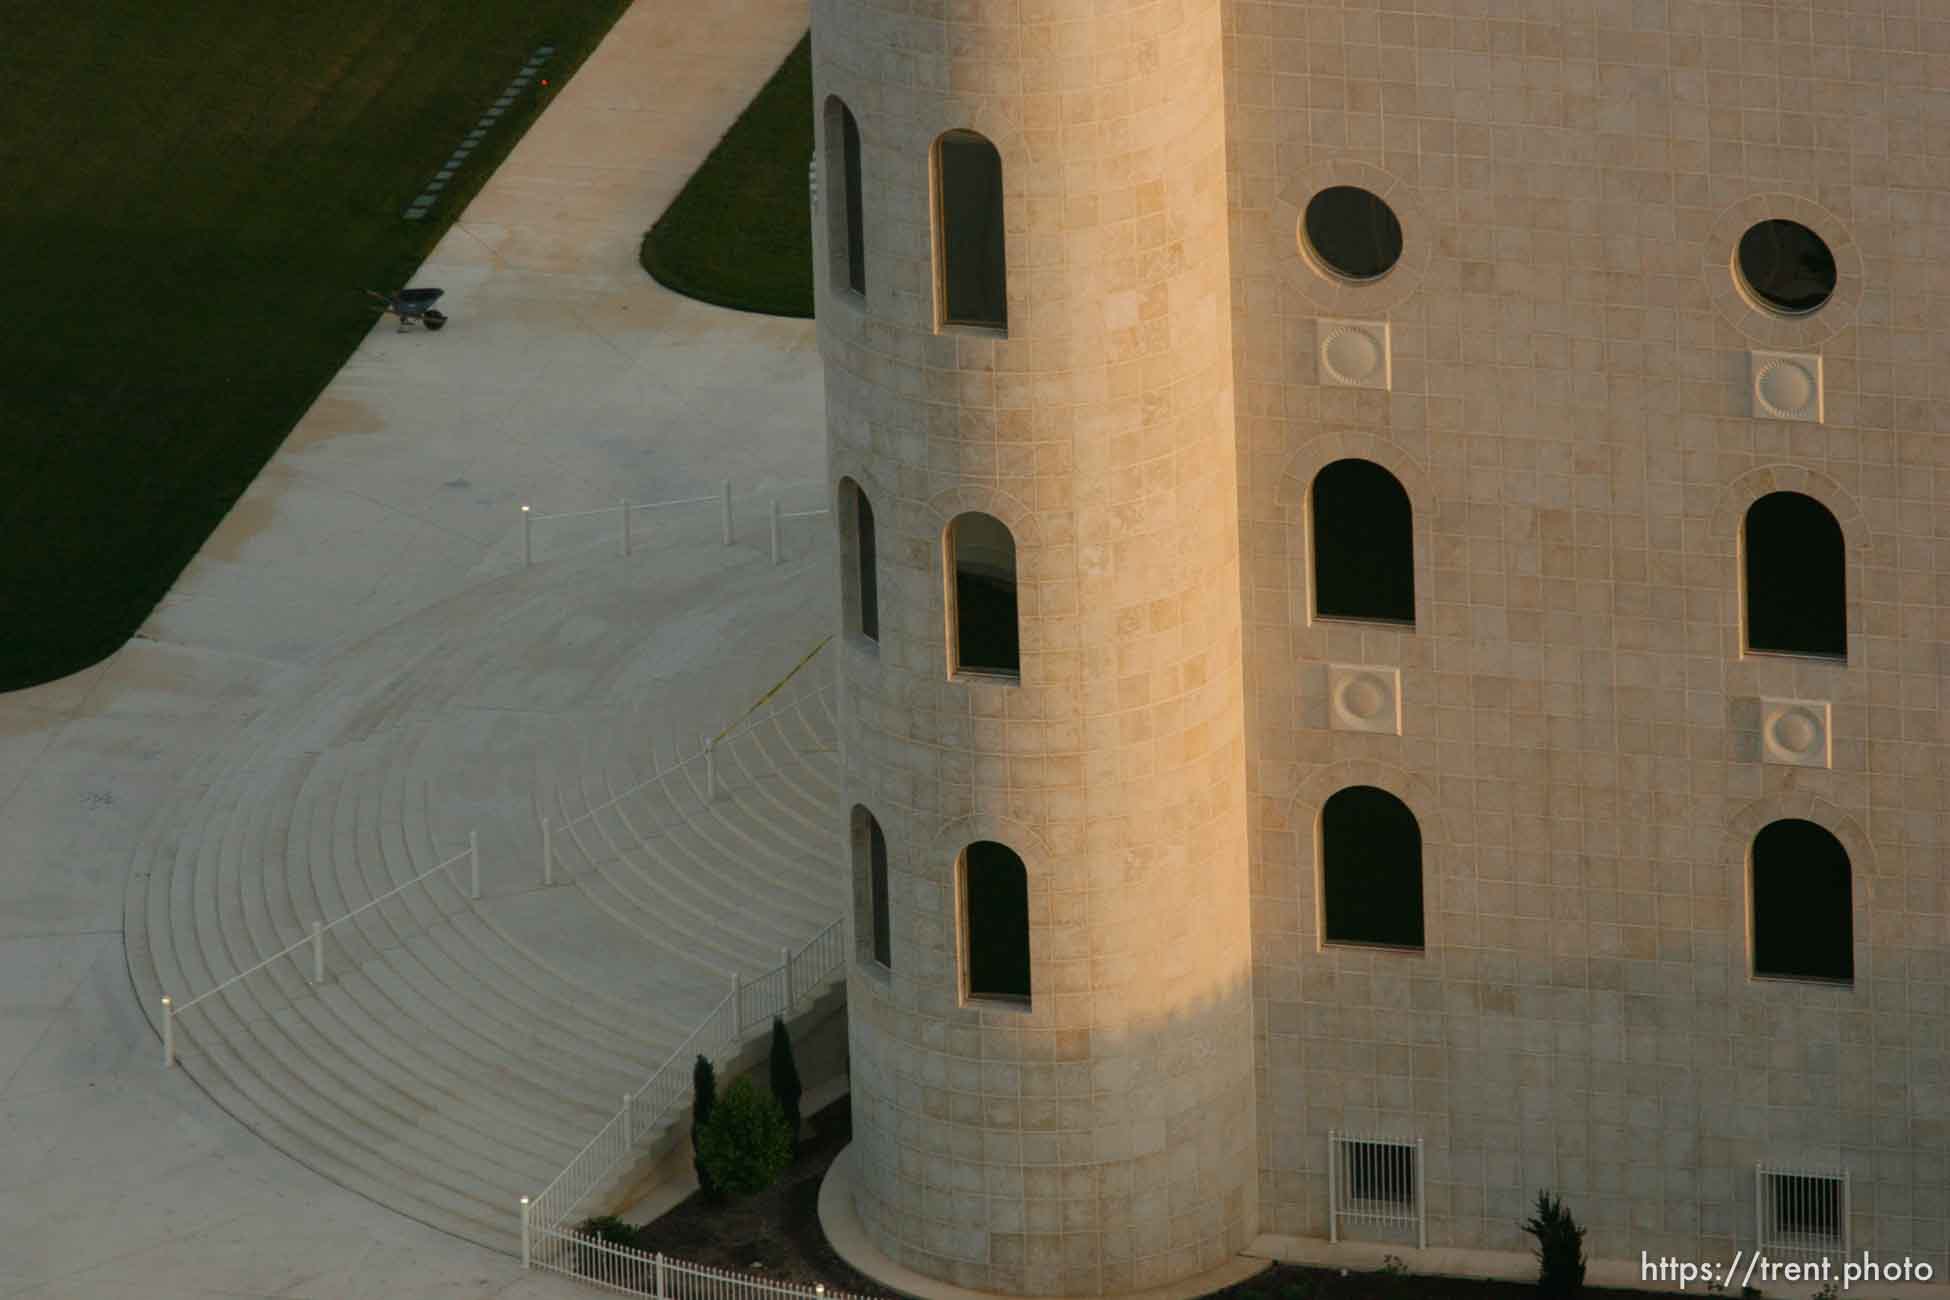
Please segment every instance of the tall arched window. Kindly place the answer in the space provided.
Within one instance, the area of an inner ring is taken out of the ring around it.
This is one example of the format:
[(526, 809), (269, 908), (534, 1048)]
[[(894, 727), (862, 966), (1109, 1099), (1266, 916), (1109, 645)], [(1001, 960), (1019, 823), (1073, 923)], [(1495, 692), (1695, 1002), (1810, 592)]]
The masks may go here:
[(1006, 250), (1001, 157), (993, 144), (973, 131), (950, 130), (936, 140), (934, 151), (936, 275), (941, 323), (1003, 329), (1007, 327), (1006, 280)]
[(1799, 819), (1780, 819), (1760, 829), (1752, 846), (1751, 869), (1753, 970), (1755, 975), (1849, 982), (1854, 978), (1851, 867), (1846, 849), (1832, 833), (1815, 823)]
[(863, 489), (852, 478), (842, 478), (839, 485), (837, 517), (839, 521), (842, 557), (842, 607), (846, 630), (877, 643), (878, 636), (877, 546), (873, 508)]
[(1314, 568), (1314, 604), (1317, 617), (1375, 620), (1412, 624), (1415, 618), (1412, 508), (1407, 493), (1398, 480), (1382, 466), (1363, 459), (1340, 459), (1322, 468), (1315, 477), (1309, 498)]
[(835, 285), (864, 296), (866, 288), (866, 270), (863, 223), (863, 189), (860, 132), (854, 116), (838, 96), (829, 96), (826, 105), (825, 153), (832, 178), (827, 182), (828, 234), (829, 257)]
[(1031, 975), (1027, 870), (1018, 855), (1004, 845), (991, 841), (978, 841), (966, 846), (961, 859), (961, 901), (964, 992), (969, 999), (991, 999), (1028, 1004), (1031, 994)]
[(1750, 651), (1806, 654), (1845, 659), (1847, 654), (1845, 546), (1841, 527), (1831, 512), (1816, 499), (1793, 491), (1779, 491), (1758, 498), (1746, 512), (1742, 542), (1746, 613), (1746, 645)]
[(891, 970), (891, 921), (887, 849), (884, 835), (877, 821), (864, 806), (855, 805), (852, 814), (852, 835), (855, 863), (855, 930), (863, 956)]
[(991, 515), (971, 512), (955, 517), (946, 532), (950, 645), (950, 672), (1009, 677), (1020, 675), (1019, 621), (1015, 543), (1007, 527)]
[(1425, 944), (1420, 826), (1410, 809), (1396, 796), (1372, 786), (1351, 786), (1334, 793), (1323, 806), (1320, 821), (1323, 942), (1381, 945), (1421, 949)]

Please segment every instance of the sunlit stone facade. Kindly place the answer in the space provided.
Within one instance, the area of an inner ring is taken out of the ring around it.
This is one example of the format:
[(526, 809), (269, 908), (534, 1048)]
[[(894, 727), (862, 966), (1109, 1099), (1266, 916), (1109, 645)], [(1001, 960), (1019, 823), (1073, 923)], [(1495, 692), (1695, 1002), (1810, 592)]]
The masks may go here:
[[(819, 309), (833, 480), (872, 502), (878, 642), (858, 633), (859, 566), (843, 575), (846, 793), (885, 832), (891, 971), (863, 952), (850, 981), (859, 1216), (881, 1250), (928, 1276), (1004, 1294), (1118, 1293), (1193, 1276), (1264, 1235), (1326, 1238), (1330, 1130), (1418, 1141), (1429, 1245), (1514, 1250), (1537, 1190), (1562, 1193), (1600, 1256), (1726, 1256), (1756, 1244), (1758, 1168), (1847, 1173), (1852, 1248), (1944, 1260), (1946, 1242), (1946, 718), (1943, 682), (1949, 528), (1950, 242), (1950, 15), (1910, 0), (1504, 4), (1023, 0), (920, 6), (816, 0), (815, 98), (844, 102), (859, 126), (859, 220), (849, 233), (835, 131), (820, 131)], [(1321, 469), (1350, 457), (1385, 467), (1410, 502), (1412, 622), (1318, 616), (1310, 489)], [(1421, 830), (1422, 948), (1336, 943), (1323, 929), (1322, 805), (1356, 785), (1390, 792)], [(1756, 974), (1752, 843), (1782, 819), (1814, 823), (1847, 852), (1847, 981)], [(984, 135), (1003, 161), (1007, 332), (942, 324), (932, 143), (951, 129)], [(970, 510), (1001, 520), (1017, 546), (1020, 680), (952, 675), (948, 523)], [(1027, 1009), (965, 997), (957, 855), (976, 839), (1008, 844), (1028, 869), (1032, 992)], [(1841, 532), (1838, 595), (1815, 565), (1797, 591), (1748, 590), (1747, 510), (1776, 491), (1819, 501)], [(1399, 228), (1399, 255), (1378, 278), (1350, 280), (1307, 234), (1309, 205), (1334, 186), (1378, 195)], [(1791, 221), (1827, 251), (1814, 310), (1740, 259), (1744, 235), (1766, 221)], [(1833, 596), (1846, 655), (1752, 650), (1748, 607), (1771, 600), (1786, 623)], [(862, 241), (865, 294), (850, 289), (841, 239)]]

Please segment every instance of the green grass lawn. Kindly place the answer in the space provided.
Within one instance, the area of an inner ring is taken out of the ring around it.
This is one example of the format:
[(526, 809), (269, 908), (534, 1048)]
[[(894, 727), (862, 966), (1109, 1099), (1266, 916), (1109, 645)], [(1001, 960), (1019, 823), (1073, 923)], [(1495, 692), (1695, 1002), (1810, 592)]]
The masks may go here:
[(557, 89), (622, 11), (628, 0), (187, 0), (92, 0), (84, 4), (0, 3), (0, 71), (6, 99), (0, 118), (0, 422), (0, 690), (17, 689), (85, 668), (127, 640), (365, 333), (375, 315), (361, 288), (399, 288), (553, 90), (530, 89), (490, 132), (427, 220), (407, 223), (400, 214), (539, 44), (558, 47), (544, 73)]
[(808, 169), (814, 146), (809, 35), (798, 44), (645, 237), (641, 262), (653, 277), (676, 292), (712, 304), (764, 314), (802, 318), (813, 317), (813, 260)]

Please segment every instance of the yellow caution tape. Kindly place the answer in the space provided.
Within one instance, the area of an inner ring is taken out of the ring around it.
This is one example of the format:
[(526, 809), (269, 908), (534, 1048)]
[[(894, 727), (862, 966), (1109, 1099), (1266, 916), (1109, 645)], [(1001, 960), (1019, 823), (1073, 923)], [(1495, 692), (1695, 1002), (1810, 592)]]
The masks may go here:
[(738, 718), (724, 728), (712, 738), (713, 743), (722, 739), (775, 695), (788, 681), (820, 652), (831, 639), (830, 634), (816, 645), (783, 677), (771, 688), (761, 696)]

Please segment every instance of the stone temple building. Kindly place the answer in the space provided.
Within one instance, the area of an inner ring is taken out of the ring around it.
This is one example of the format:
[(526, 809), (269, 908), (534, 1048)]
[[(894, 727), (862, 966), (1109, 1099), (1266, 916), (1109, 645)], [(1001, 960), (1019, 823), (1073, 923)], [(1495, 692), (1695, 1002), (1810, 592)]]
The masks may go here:
[(1563, 1196), (1597, 1256), (1861, 1253), (1943, 1260), (1950, 1195), (1945, 813), (1950, 807), (1950, 512), (1950, 6), (1912, 0), (814, 0), (819, 317), (841, 561), (843, 740), (855, 879), (850, 1007), (854, 1209), (880, 1251), (926, 1276), (994, 1294), (1114, 1294), (1191, 1279), (1257, 1242), (1334, 1238), (1512, 1251), (1540, 1189)]

